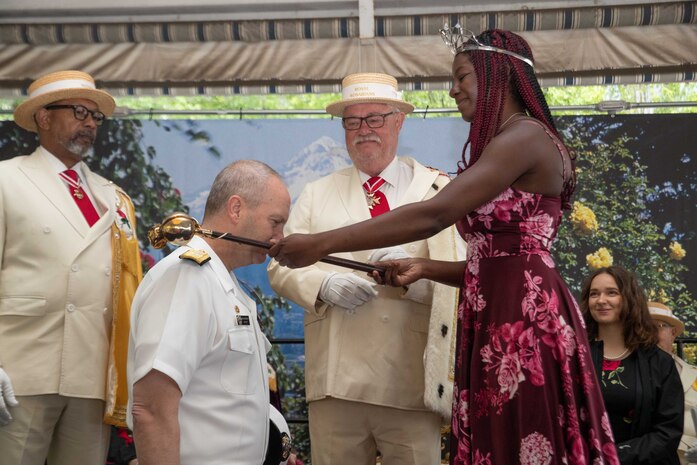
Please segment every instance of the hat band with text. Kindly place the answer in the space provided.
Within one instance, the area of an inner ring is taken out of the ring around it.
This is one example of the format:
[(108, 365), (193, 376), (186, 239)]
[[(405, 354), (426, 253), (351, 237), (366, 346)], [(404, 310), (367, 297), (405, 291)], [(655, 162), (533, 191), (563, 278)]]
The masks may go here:
[(401, 100), (401, 94), (395, 90), (393, 86), (383, 84), (371, 83), (356, 83), (344, 87), (342, 94), (344, 100), (379, 98), (395, 100)]

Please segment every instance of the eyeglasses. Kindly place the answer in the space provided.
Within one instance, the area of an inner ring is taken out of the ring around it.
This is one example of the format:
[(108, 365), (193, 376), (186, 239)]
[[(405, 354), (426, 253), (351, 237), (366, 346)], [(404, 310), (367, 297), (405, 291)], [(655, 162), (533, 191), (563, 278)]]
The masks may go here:
[(394, 111), (383, 114), (377, 114), (371, 115), (364, 117), (346, 117), (342, 118), (342, 125), (344, 129), (349, 130), (358, 130), (361, 126), (362, 122), (365, 121), (366, 125), (370, 128), (375, 129), (380, 128), (384, 126), (386, 117), (397, 112)]
[(62, 105), (51, 105), (44, 107), (46, 110), (63, 109), (72, 109), (74, 116), (77, 120), (82, 121), (86, 120), (87, 116), (91, 115), (92, 119), (97, 126), (103, 125), (102, 124), (107, 117), (102, 112), (95, 110), (90, 110), (82, 105), (60, 104)]

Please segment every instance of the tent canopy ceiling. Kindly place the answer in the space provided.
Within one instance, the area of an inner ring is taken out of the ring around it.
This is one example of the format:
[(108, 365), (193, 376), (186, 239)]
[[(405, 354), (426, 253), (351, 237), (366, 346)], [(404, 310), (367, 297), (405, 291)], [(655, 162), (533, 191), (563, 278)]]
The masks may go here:
[[(517, 0), (462, 1), (458, 0), (374, 0), (367, 2), (363, 0), (315, 0), (309, 1), (287, 0), (150, 0), (123, 0), (108, 6), (98, 2), (86, 2), (82, 0), (64, 0), (58, 3), (54, 0), (32, 0), (29, 4), (24, 0), (5, 0), (0, 18), (0, 22), (37, 23), (72, 23), (88, 21), (114, 22), (131, 21), (176, 21), (239, 20), (359, 17), (361, 3), (371, 3), (375, 16), (423, 15), (526, 10), (560, 9), (567, 8), (573, 3), (573, 8), (592, 7), (608, 7), (637, 4), (637, 0), (577, 0), (573, 2), (554, 0), (539, 0), (535, 1)], [(656, 0), (652, 4), (675, 2), (667, 0)]]
[(0, 96), (19, 96), (26, 92), (26, 86), (39, 75), (59, 69), (80, 69), (93, 74), (101, 86), (119, 95), (164, 94), (181, 95), (247, 93), (336, 92), (344, 75), (361, 71), (378, 71), (395, 75), (404, 89), (447, 89), (452, 56), (439, 40), (438, 29), (444, 24), (457, 22), (475, 32), (494, 27), (513, 30), (529, 41), (535, 54), (536, 72), (544, 85), (561, 85), (697, 81), (697, 1), (580, 0), (572, 2), (551, 0), (525, 1), (497, 0), (465, 2), (461, 0), (177, 0), (122, 0), (107, 7), (83, 0), (32, 0), (4, 0), (0, 17)]

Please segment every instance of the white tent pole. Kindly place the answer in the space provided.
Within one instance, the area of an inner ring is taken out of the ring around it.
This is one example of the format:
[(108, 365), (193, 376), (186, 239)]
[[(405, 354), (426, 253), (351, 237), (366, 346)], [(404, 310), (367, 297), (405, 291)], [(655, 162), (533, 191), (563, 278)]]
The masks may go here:
[(374, 0), (359, 0), (359, 34), (361, 39), (368, 38), (375, 38), (375, 21)]

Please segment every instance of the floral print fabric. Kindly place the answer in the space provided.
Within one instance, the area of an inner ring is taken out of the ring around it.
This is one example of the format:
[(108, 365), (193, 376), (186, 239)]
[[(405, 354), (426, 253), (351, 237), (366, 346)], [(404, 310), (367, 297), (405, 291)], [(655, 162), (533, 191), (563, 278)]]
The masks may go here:
[(628, 389), (622, 382), (621, 376), (624, 371), (624, 368), (621, 363), (621, 360), (610, 360), (604, 359), (602, 366), (601, 380), (604, 386), (607, 386), (609, 384), (617, 384), (623, 388)]
[(457, 223), (458, 229), (468, 244), (468, 258), (458, 312), (458, 345), (452, 427), (451, 462), (456, 465), (539, 465), (558, 464), (581, 465), (619, 464), (608, 419), (590, 357), (584, 324), (576, 303), (558, 274), (549, 251), (561, 219), (561, 199), (523, 192), (510, 188)]

